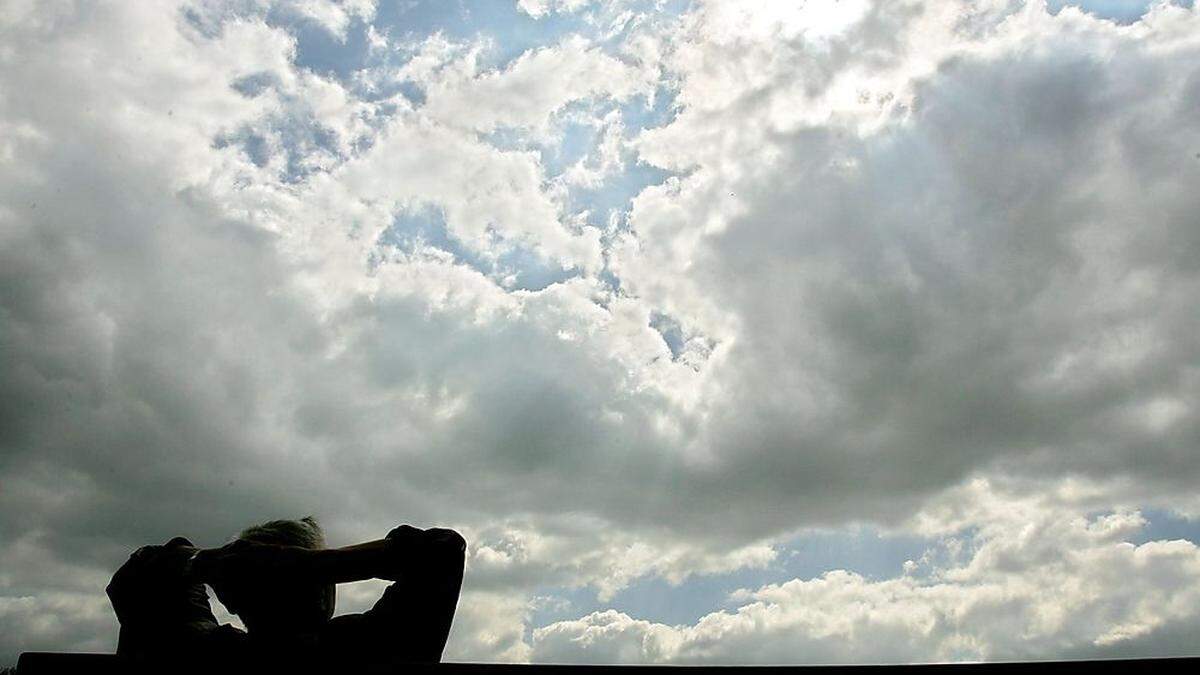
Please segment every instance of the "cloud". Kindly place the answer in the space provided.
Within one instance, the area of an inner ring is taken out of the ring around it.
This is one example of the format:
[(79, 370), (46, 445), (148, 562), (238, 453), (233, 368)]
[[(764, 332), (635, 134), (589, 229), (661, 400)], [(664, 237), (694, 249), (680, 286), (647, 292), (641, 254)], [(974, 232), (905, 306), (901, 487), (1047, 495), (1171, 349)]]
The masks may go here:
[[(847, 653), (861, 659), (996, 658), (1021, 651), (990, 623), (929, 627), (965, 606), (1032, 635), (1028, 654), (1092, 654), (1172, 648), (1195, 617), (1164, 599), (1194, 586), (1194, 549), (1186, 542), (1127, 545), (1100, 532), (1150, 505), (1196, 513), (1196, 247), (1200, 13), (1163, 2), (1128, 26), (1031, 2), (847, 3), (834, 22), (809, 11), (761, 17), (702, 2), (682, 18), (635, 17), (599, 37), (557, 35), (496, 70), (482, 66), (476, 42), (421, 35), (402, 66), (377, 53), (398, 41), (395, 26), (356, 76), (338, 80), (311, 69), (283, 5), (16, 5), (0, 22), (0, 92), (0, 145), (0, 536), (8, 543), (0, 584), (5, 627), (0, 660), (36, 644), (104, 648), (103, 582), (133, 547), (182, 534), (212, 546), (251, 521), (317, 512), (337, 545), (377, 537), (400, 521), (457, 526), (472, 542), (467, 594), (450, 653), (469, 658), (667, 660), (816, 658), (817, 642), (791, 650), (778, 635), (882, 636)], [(840, 573), (763, 587), (693, 627), (668, 627), (607, 612), (549, 627), (530, 626), (530, 602), (552, 584), (609, 597), (644, 576), (679, 582), (772, 564), (794, 531), (859, 523), (962, 539), (977, 551), (939, 578), (873, 580)], [(563, 192), (564, 184), (605, 186), (633, 164), (670, 174), (596, 225)], [(553, 147), (572, 114), (603, 129), (590, 162), (555, 180), (539, 147)], [(1043, 493), (1086, 492), (1062, 524), (1044, 515), (1023, 549), (1004, 550), (1022, 531), (996, 515)], [(1135, 589), (1163, 605), (1137, 603), (1120, 584), (1047, 601), (1047, 589), (1108, 573), (1155, 572)], [(366, 4), (303, 6), (349, 46), (373, 14)], [(565, 275), (540, 289), (522, 288), (495, 270), (523, 257)], [(393, 236), (412, 212), (437, 214), (439, 237), (401, 248)], [(638, 130), (624, 108), (667, 93), (675, 107), (656, 129)], [(1003, 491), (956, 501), (981, 475)], [(841, 623), (834, 606), (857, 602), (859, 627)], [(346, 592), (346, 609), (369, 602), (370, 588)], [(400, 81), (421, 84), (422, 96), (397, 94)], [(1045, 569), (1021, 562), (1039, 557), (1062, 563)]]
[(342, 41), (346, 40), (348, 26), (353, 19), (370, 20), (374, 15), (376, 8), (376, 0), (353, 0), (332, 2), (328, 0), (293, 0), (289, 2), (276, 3), (275, 7), (276, 11), (292, 12), (319, 23)]
[[(1033, 5), (981, 29), (963, 21), (946, 24), (951, 5), (943, 12), (913, 13), (893, 5), (874, 9), (840, 40), (882, 45), (871, 59), (924, 61), (901, 36), (948, 28), (937, 69), (908, 83), (906, 91), (863, 91), (863, 98), (885, 103), (844, 111), (829, 104), (839, 79), (853, 80), (866, 51), (822, 47), (813, 60), (833, 60), (825, 86), (802, 76), (768, 86), (774, 64), (807, 54), (805, 41), (767, 53), (751, 43), (724, 67), (757, 72), (757, 80), (721, 79), (714, 108), (687, 106), (672, 125), (644, 133), (639, 147), (658, 164), (694, 169), (686, 178), (641, 192), (629, 217), (634, 236), (611, 257), (624, 287), (723, 349), (720, 401), (742, 402), (712, 410), (695, 444), (710, 449), (718, 485), (755, 485), (744, 506), (725, 512), (757, 517), (745, 528), (772, 527), (770, 519), (851, 509), (878, 519), (907, 511), (895, 506), (999, 463), (1028, 475), (1133, 475), (1178, 494), (1193, 472), (1194, 425), (1172, 416), (1147, 416), (1145, 410), (1194, 410), (1194, 381), (1177, 375), (1194, 350), (1174, 338), (1193, 316), (1183, 299), (1195, 285), (1195, 271), (1175, 261), (1168, 249), (1191, 246), (1192, 228), (1185, 226), (1193, 198), (1167, 166), (1191, 176), (1198, 168), (1190, 152), (1149, 152), (1156, 139), (1174, 138), (1183, 148), (1197, 144), (1197, 128), (1188, 110), (1196, 74), (1182, 63), (1197, 47), (1176, 26), (1197, 19), (1193, 11), (1163, 5), (1130, 30), (1066, 10), (1053, 18)], [(705, 45), (708, 27), (702, 12), (689, 45)], [(680, 100), (711, 100), (683, 86)]]
[(517, 8), (535, 18), (540, 18), (552, 13), (577, 11), (592, 3), (592, 0), (517, 0)]
[(574, 37), (554, 46), (526, 52), (502, 71), (479, 74), (452, 70), (441, 70), (442, 78), (426, 83), (428, 100), (425, 112), (443, 124), (488, 132), (505, 127), (527, 128), (538, 132), (548, 124), (550, 115), (570, 102), (595, 97), (625, 100), (637, 93), (648, 94), (653, 83), (642, 70), (605, 53), (582, 38)]
[(490, 589), (594, 586), (600, 601), (606, 601), (635, 579), (648, 576), (662, 577), (672, 584), (680, 584), (693, 575), (711, 575), (749, 568), (763, 568), (775, 559), (776, 551), (768, 545), (755, 544), (732, 550), (717, 546), (705, 548), (668, 539), (647, 541), (645, 535), (632, 535), (615, 531), (592, 518), (558, 517), (523, 523), (504, 523), (471, 534), (470, 582), (473, 587)]
[(480, 662), (529, 662), (529, 647), (525, 639), (524, 626), (528, 616), (528, 603), (522, 596), (509, 593), (491, 593), (466, 590), (463, 595), (456, 615), (445, 660)]
[(172, 9), (181, 10), (186, 18), (194, 24), (219, 32), (223, 23), (235, 18), (264, 20), (269, 19), (283, 23), (297, 24), (308, 23), (314, 24), (342, 43), (346, 42), (350, 25), (353, 21), (369, 22), (374, 16), (377, 4), (375, 0), (249, 0), (244, 1), (192, 2), (177, 2)]
[[(961, 563), (909, 566), (914, 572), (894, 579), (874, 580), (837, 569), (811, 579), (798, 579), (733, 594), (737, 609), (709, 614), (692, 625), (671, 626), (636, 619), (612, 609), (534, 629), (532, 658), (544, 662), (623, 663), (875, 663), (1047, 659), (1068, 654), (1075, 658), (1154, 656), (1190, 653), (1191, 648), (1170, 640), (1200, 623), (1195, 594), (1200, 575), (1200, 553), (1195, 544), (1182, 540), (1130, 544), (1124, 540), (1145, 523), (1137, 512), (1121, 512), (1089, 518), (1043, 500), (1003, 496), (1008, 510), (996, 512), (980, 531), (956, 542), (971, 552)], [(997, 499), (993, 487), (978, 481), (953, 498)]]

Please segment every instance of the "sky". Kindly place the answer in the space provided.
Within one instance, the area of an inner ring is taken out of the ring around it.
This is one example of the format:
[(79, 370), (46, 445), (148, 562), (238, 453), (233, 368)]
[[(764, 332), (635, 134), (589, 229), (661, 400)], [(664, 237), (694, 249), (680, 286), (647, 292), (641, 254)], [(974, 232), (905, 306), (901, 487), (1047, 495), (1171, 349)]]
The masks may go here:
[[(446, 660), (589, 663), (876, 663), (1161, 656), (1193, 653), (1200, 628), (1200, 314), (1200, 11), (1190, 1), (842, 0), (767, 3), (699, 0), (348, 0), (7, 1), (0, 10), (0, 667), (27, 650), (112, 651), (118, 627), (102, 588), (132, 549), (179, 535), (216, 547), (253, 522), (315, 514), (334, 547), (377, 538), (399, 524), (455, 527), (469, 540), (467, 574)], [(369, 608), (382, 582), (341, 586), (338, 613)]]

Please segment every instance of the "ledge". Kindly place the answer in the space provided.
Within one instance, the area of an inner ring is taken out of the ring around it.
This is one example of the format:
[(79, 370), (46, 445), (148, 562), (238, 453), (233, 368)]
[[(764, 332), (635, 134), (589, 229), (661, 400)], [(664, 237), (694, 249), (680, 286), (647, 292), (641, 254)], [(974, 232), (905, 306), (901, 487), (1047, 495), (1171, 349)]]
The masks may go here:
[[(339, 672), (400, 672), (413, 675), (775, 675), (921, 675), (1029, 675), (1033, 673), (1046, 673), (1066, 675), (1134, 673), (1200, 673), (1200, 657), (1173, 658), (979, 663), (888, 665), (746, 666), (650, 666), (503, 664), (473, 663), (408, 664), (386, 667), (347, 663), (340, 663)], [(47, 673), (78, 673), (114, 675), (132, 672), (171, 672), (165, 667), (143, 668), (120, 659), (113, 654), (26, 652), (19, 657), (17, 675), (39, 675)]]

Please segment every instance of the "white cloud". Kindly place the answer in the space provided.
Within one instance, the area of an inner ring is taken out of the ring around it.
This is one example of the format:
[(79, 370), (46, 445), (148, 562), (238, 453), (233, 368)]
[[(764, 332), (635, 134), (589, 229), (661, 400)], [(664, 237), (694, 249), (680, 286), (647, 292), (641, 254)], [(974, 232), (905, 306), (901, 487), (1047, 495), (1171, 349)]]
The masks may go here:
[(606, 179), (620, 172), (623, 168), (624, 157), (627, 153), (627, 144), (624, 139), (625, 128), (615, 110), (593, 123), (600, 128), (598, 132), (600, 136), (594, 156), (583, 157), (568, 168), (561, 177), (562, 181), (569, 186), (581, 186), (595, 189), (603, 186)]
[[(903, 489), (891, 481), (955, 482), (973, 468), (1008, 459), (1031, 474), (1080, 471), (1097, 477), (1116, 471), (1148, 472), (1147, 443), (1176, 471), (1194, 471), (1189, 452), (1195, 396), (1193, 378), (1168, 375), (1187, 348), (1174, 338), (1191, 320), (1183, 298), (1197, 283), (1193, 268), (1176, 264), (1163, 245), (1191, 246), (1186, 214), (1193, 198), (1166, 166), (1194, 175), (1194, 153), (1175, 151), (1167, 161), (1156, 139), (1174, 138), (1178, 148), (1200, 144), (1186, 102), (1193, 98), (1195, 38), (1177, 27), (1198, 20), (1194, 10), (1161, 6), (1142, 23), (1126, 28), (1067, 11), (1053, 18), (1035, 5), (1009, 15), (943, 2), (920, 14), (893, 3), (877, 6), (847, 33), (814, 52), (804, 43), (760, 45), (749, 39), (725, 61), (702, 58), (710, 34), (703, 9), (684, 34), (689, 43), (676, 52), (686, 107), (673, 125), (644, 133), (638, 147), (655, 163), (694, 172), (638, 196), (630, 219), (633, 232), (610, 256), (625, 289), (729, 348), (721, 367), (721, 399), (745, 402), (709, 418), (701, 444), (719, 450), (722, 477), (753, 484), (783, 503), (800, 494), (861, 494), (858, 506), (871, 510), (868, 482), (881, 481), (883, 513), (894, 512)], [(914, 64), (900, 91), (861, 128), (862, 109), (832, 106), (825, 93), (869, 64), (893, 62)], [(1136, 418), (1140, 407), (1162, 400), (1179, 402), (1160, 434)], [(1079, 358), (1068, 385), (1045, 377)], [(712, 64), (751, 75), (710, 80)], [(783, 78), (792, 62), (814, 70)], [(815, 518), (825, 499), (799, 509)], [(1137, 391), (1117, 384), (1137, 380), (1148, 387)], [(866, 456), (886, 465), (858, 466)]]
[(482, 662), (527, 662), (529, 658), (529, 646), (525, 640), (524, 627), (528, 617), (528, 603), (520, 594), (472, 591), (468, 586), (460, 601), (445, 659), (457, 661)]
[(473, 586), (486, 589), (593, 586), (600, 601), (608, 601), (633, 580), (649, 576), (662, 577), (675, 586), (693, 576), (719, 574), (747, 568), (762, 568), (775, 560), (776, 552), (770, 545), (756, 544), (732, 549), (719, 545), (701, 547), (673, 540), (665, 531), (657, 538), (614, 531), (596, 518), (558, 517), (523, 523), (506, 523), (471, 532), (469, 571)]
[(975, 482), (973, 495), (1007, 503), (1015, 513), (994, 513), (995, 520), (982, 520), (982, 531), (965, 538), (974, 551), (964, 563), (933, 567), (924, 573), (877, 581), (837, 569), (814, 579), (798, 579), (735, 594), (738, 609), (711, 613), (693, 625), (671, 626), (639, 620), (609, 609), (534, 630), (532, 659), (547, 662), (628, 663), (879, 663), (1149, 655), (1178, 652), (1180, 646), (1161, 641), (1168, 628), (1194, 631), (1200, 621), (1196, 605), (1200, 591), (1200, 550), (1190, 541), (1154, 541), (1135, 546), (1124, 541), (1145, 523), (1135, 511), (1090, 518), (1036, 499), (996, 494), (986, 483)]
[(490, 131), (498, 127), (525, 127), (540, 129), (547, 124), (549, 116), (569, 102), (590, 97), (609, 97), (622, 101), (635, 93), (647, 91), (651, 84), (639, 69), (608, 55), (582, 38), (575, 37), (555, 46), (525, 53), (502, 71), (479, 74), (450, 71), (459, 77), (439, 79), (429, 83), (427, 114), (444, 124)]
[(286, 0), (276, 4), (284, 11), (293, 12), (319, 23), (344, 42), (347, 36), (347, 30), (352, 19), (357, 18), (369, 21), (376, 11), (376, 0)]
[(200, 26), (219, 31), (223, 23), (233, 18), (255, 18), (261, 20), (271, 17), (279, 21), (301, 23), (310, 22), (319, 26), (342, 43), (346, 42), (349, 26), (353, 20), (369, 21), (375, 16), (377, 0), (196, 0), (192, 1), (177, 1), (160, 9), (179, 10)]
[(536, 156), (523, 152), (501, 152), (488, 145), (417, 118), (394, 121), (368, 154), (348, 165), (339, 178), (351, 198), (398, 207), (406, 204), (428, 202), (443, 208), (448, 230), (466, 246), (485, 255), (496, 246), (495, 236), (531, 247), (565, 268), (576, 266), (590, 271), (597, 267), (600, 259), (599, 231), (589, 227), (576, 234), (568, 231), (559, 220), (560, 207), (541, 190), (542, 177)]
[(548, 14), (564, 12), (568, 13), (577, 11), (593, 3), (595, 0), (517, 0), (518, 9), (535, 18), (540, 18)]

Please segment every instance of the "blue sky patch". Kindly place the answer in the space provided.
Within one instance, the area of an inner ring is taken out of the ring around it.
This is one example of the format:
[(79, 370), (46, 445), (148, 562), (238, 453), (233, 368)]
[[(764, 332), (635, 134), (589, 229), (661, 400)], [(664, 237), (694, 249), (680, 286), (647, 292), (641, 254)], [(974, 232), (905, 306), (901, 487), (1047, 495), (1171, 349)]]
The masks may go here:
[(529, 623), (535, 627), (601, 610), (612, 609), (643, 619), (671, 625), (692, 624), (705, 615), (720, 609), (735, 609), (740, 603), (730, 601), (730, 594), (740, 589), (754, 589), (795, 579), (812, 579), (832, 570), (847, 570), (873, 580), (895, 578), (902, 574), (905, 561), (919, 559), (929, 550), (936, 556), (943, 543), (935, 539), (904, 535), (887, 535), (869, 527), (839, 531), (814, 531), (797, 536), (783, 545), (775, 562), (763, 569), (745, 569), (726, 574), (692, 576), (676, 587), (659, 577), (645, 577), (637, 579), (607, 602), (598, 600), (591, 587), (542, 589), (537, 595), (548, 595), (567, 601), (561, 606), (548, 605), (535, 608)]
[(392, 224), (380, 236), (378, 245), (384, 248), (391, 247), (407, 253), (412, 253), (423, 247), (434, 248), (450, 254), (456, 264), (465, 265), (487, 276), (510, 290), (523, 290), (536, 291), (580, 275), (580, 271), (573, 268), (566, 268), (546, 259), (530, 248), (512, 243), (492, 260), (466, 247), (448, 230), (443, 212), (432, 204), (403, 210), (394, 216)]
[(1174, 540), (1182, 539), (1194, 542), (1200, 542), (1200, 520), (1189, 520), (1175, 513), (1160, 509), (1147, 509), (1142, 511), (1143, 516), (1148, 522), (1139, 532), (1129, 539), (1130, 543), (1140, 545), (1151, 541)]
[[(1066, 6), (1075, 6), (1090, 14), (1121, 23), (1133, 23), (1139, 19), (1154, 2), (1150, 0), (1049, 0), (1048, 7), (1052, 13), (1056, 13)], [(1175, 0), (1174, 4), (1190, 7), (1193, 5), (1193, 0)]]

